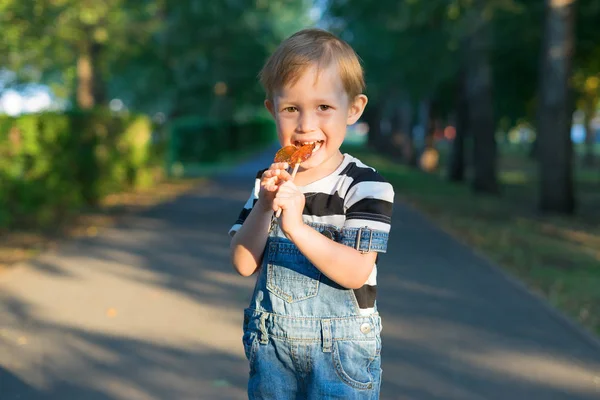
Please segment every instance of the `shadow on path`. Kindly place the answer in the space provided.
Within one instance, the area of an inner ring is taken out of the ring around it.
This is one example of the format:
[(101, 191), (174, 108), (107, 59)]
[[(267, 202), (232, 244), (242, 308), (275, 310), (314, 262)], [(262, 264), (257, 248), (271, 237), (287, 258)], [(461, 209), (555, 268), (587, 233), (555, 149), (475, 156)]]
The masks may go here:
[[(249, 195), (255, 171), (271, 159), (271, 150), (259, 159), (237, 167), (191, 193), (132, 217), (95, 237), (74, 240), (0, 276), (0, 400), (48, 399), (52, 400), (81, 399), (244, 399), (247, 367), (241, 344), (242, 311), (250, 299), (254, 279), (238, 277), (229, 265), (227, 232)], [(389, 253), (380, 258), (378, 302), (383, 319), (383, 399), (503, 399), (563, 399), (590, 400), (600, 398), (600, 350), (535, 299), (521, 290), (465, 247), (445, 235), (413, 211), (397, 203)]]

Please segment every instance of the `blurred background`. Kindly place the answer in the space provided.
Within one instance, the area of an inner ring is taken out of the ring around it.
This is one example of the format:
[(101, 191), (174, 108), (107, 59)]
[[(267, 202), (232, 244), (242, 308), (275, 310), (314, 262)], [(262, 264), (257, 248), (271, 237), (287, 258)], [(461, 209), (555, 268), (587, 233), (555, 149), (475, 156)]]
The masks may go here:
[(282, 39), (302, 28), (316, 26), (332, 31), (350, 43), (361, 57), (366, 73), (369, 104), (361, 120), (349, 129), (346, 149), (381, 171), (397, 188), (398, 197), (426, 213), (440, 225), (501, 264), (583, 324), (600, 333), (600, 28), (600, 2), (593, 0), (379, 0), (177, 0), (0, 0), (0, 263), (8, 264), (38, 251), (46, 239), (81, 216), (122, 203), (160, 195), (162, 189), (188, 178), (205, 177), (248, 158), (276, 141), (274, 125), (262, 105), (264, 95), (256, 79), (262, 64)]

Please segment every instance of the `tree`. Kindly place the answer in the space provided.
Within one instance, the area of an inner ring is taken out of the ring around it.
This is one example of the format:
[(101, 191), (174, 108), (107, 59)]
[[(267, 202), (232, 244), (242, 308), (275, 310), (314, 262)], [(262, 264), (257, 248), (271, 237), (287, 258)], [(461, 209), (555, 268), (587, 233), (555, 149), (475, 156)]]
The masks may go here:
[(600, 102), (600, 45), (600, 32), (597, 28), (597, 22), (600, 18), (600, 3), (593, 0), (579, 0), (577, 4), (577, 14), (575, 18), (577, 22), (575, 29), (576, 35), (575, 51), (573, 57), (574, 74), (572, 82), (574, 86), (577, 108), (584, 113), (585, 143), (585, 150), (583, 164), (589, 167), (595, 164), (595, 158), (594, 146), (597, 139), (591, 121), (599, 110)]
[[(387, 105), (376, 113), (381, 119), (394, 121), (394, 127), (398, 127), (396, 135), (379, 136), (377, 140), (370, 140), (370, 143), (377, 143), (379, 149), (385, 151), (397, 147), (401, 142), (407, 163), (414, 159), (413, 141), (411, 136), (413, 115), (423, 102), (445, 103), (439, 99), (445, 95), (442, 87), (456, 73), (458, 64), (455, 57), (454, 36), (451, 19), (447, 15), (448, 2), (442, 0), (420, 1), (399, 1), (385, 0), (375, 3), (365, 0), (329, 0), (328, 7), (329, 28), (352, 45), (362, 59), (366, 71), (367, 87), (367, 94), (371, 100), (367, 109), (376, 105)], [(418, 121), (424, 131), (431, 121)], [(380, 130), (371, 129), (369, 135)]]
[(114, 90), (129, 86), (127, 91), (121, 90), (119, 95), (126, 98), (128, 102), (144, 109), (163, 112), (172, 117), (192, 114), (206, 117), (229, 118), (249, 107), (253, 111), (262, 105), (264, 94), (257, 80), (257, 75), (267, 57), (283, 39), (298, 30), (311, 24), (308, 14), (310, 3), (306, 0), (290, 2), (285, 0), (259, 1), (232, 0), (227, 2), (215, 2), (188, 0), (173, 2), (161, 0), (159, 10), (162, 28), (142, 50), (122, 65), (115, 77)]
[(491, 28), (488, 17), (486, 18), (483, 0), (478, 0), (474, 8), (468, 11), (467, 18), (470, 22), (471, 30), (466, 39), (466, 77), (465, 88), (466, 96), (468, 129), (473, 139), (473, 160), (474, 172), (472, 186), (475, 191), (484, 193), (497, 194), (499, 190), (497, 178), (496, 158), (495, 124), (493, 111), (492, 88), (492, 69), (489, 58)]
[(227, 118), (250, 103), (261, 104), (263, 95), (257, 80), (257, 74), (267, 56), (284, 37), (311, 23), (307, 13), (311, 4), (308, 0), (258, 0), (250, 2), (244, 0), (214, 1), (183, 0), (175, 2), (164, 0), (39, 0), (33, 5), (18, 0), (0, 0), (0, 27), (4, 31), (0, 43), (0, 55), (5, 54), (4, 65), (15, 71), (35, 71), (39, 76), (23, 78), (52, 85), (60, 97), (70, 97), (81, 109), (104, 103), (117, 96), (129, 107), (150, 112), (160, 111), (172, 116), (192, 114)]
[(465, 145), (467, 133), (466, 133), (468, 122), (468, 114), (465, 83), (466, 79), (464, 69), (458, 75), (456, 87), (456, 94), (454, 118), (455, 136), (452, 142), (452, 147), (448, 173), (448, 179), (453, 182), (461, 182), (465, 180)]
[(143, 0), (90, 0), (86, 1), (70, 0), (40, 0), (31, 5), (15, 0), (3, 0), (0, 6), (3, 16), (0, 25), (7, 34), (3, 35), (2, 44), (9, 52), (5, 66), (16, 71), (35, 71), (38, 75), (36, 80), (50, 84), (62, 94), (68, 94), (79, 108), (85, 109), (107, 103), (107, 82), (110, 77), (110, 65), (129, 51), (132, 47), (129, 43), (144, 42), (156, 29), (154, 18), (155, 2)]
[(539, 142), (540, 198), (539, 207), (543, 212), (573, 213), (575, 206), (572, 164), (572, 145), (570, 134), (572, 109), (570, 91), (570, 83), (574, 42), (574, 24), (575, 0), (546, 0), (546, 21), (540, 67), (539, 104), (537, 127)]

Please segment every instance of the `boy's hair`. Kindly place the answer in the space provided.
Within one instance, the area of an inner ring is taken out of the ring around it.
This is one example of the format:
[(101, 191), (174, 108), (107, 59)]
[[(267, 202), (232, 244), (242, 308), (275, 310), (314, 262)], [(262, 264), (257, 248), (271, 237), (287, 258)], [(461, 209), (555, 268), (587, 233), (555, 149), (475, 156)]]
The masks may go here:
[(345, 90), (350, 100), (363, 92), (365, 88), (364, 73), (358, 57), (350, 45), (329, 32), (320, 29), (312, 28), (299, 31), (283, 41), (266, 62), (259, 75), (261, 83), (265, 90), (268, 99), (272, 99), (274, 92), (288, 85), (296, 82), (309, 66), (316, 65), (318, 71), (329, 66), (333, 63), (336, 64)]

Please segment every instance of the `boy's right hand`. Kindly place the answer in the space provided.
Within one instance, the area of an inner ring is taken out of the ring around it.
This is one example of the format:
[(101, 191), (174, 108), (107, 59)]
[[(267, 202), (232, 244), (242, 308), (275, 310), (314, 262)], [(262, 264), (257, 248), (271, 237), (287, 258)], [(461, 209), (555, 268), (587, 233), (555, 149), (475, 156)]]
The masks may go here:
[(288, 171), (289, 166), (288, 163), (273, 163), (262, 175), (260, 185), (259, 198), (257, 203), (260, 203), (260, 207), (265, 211), (272, 210), (273, 206), (273, 201), (280, 186), (291, 179), (291, 175)]

